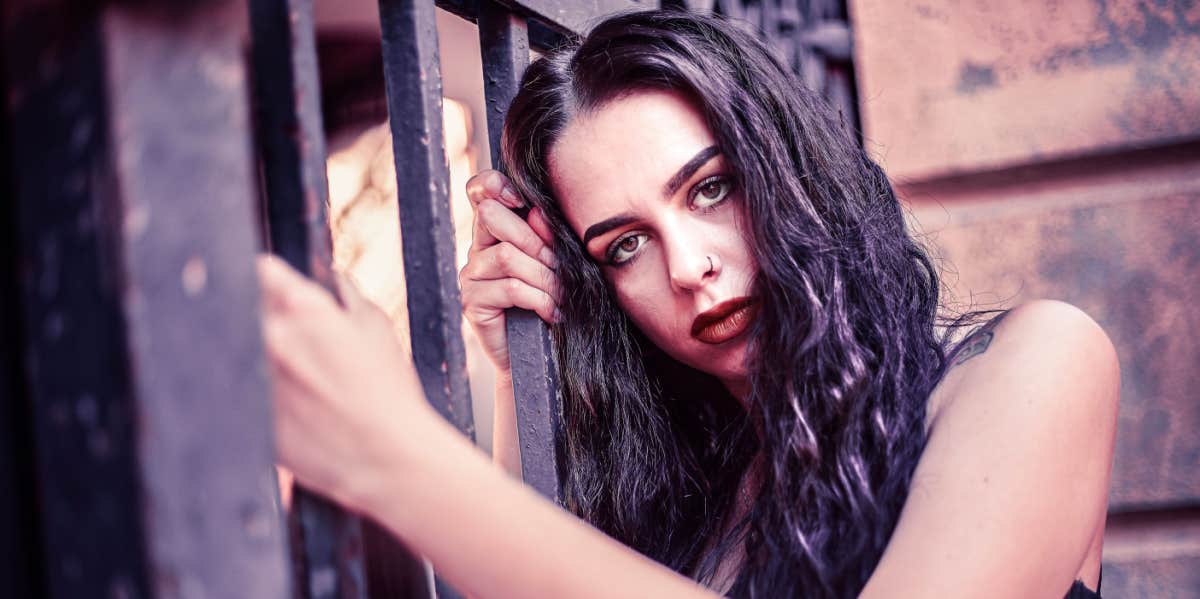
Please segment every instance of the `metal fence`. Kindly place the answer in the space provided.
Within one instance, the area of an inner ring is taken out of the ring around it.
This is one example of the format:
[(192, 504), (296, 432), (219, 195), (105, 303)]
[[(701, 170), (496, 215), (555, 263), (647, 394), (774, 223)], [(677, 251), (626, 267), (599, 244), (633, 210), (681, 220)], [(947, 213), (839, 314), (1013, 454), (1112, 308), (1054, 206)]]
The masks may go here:
[[(0, 119), (4, 200), (0, 210), (0, 514), (0, 595), (16, 597), (372, 597), (456, 595), (388, 533), (299, 488), (285, 526), (273, 476), (267, 375), (258, 319), (258, 295), (252, 257), (263, 245), (332, 290), (324, 133), (311, 0), (214, 0), (132, 1), (10, 0), (2, 6), (4, 114)], [(462, 342), (441, 115), (442, 93), (433, 2), (379, 0), (383, 61), (398, 188), (423, 192), (399, 194), (412, 352), (426, 395), (439, 412), (469, 437), (474, 433)], [(443, 0), (436, 5), (479, 24), (492, 163), (499, 165), (498, 144), (503, 115), (533, 48), (549, 48), (602, 14), (646, 5), (630, 0)], [(695, 10), (715, 10), (748, 19), (767, 34), (785, 58), (837, 101), (853, 123), (853, 87), (848, 68), (849, 36), (841, 3), (779, 1), (690, 3)], [(524, 479), (541, 493), (562, 503), (554, 441), (559, 402), (547, 330), (532, 312), (516, 312), (508, 318)]]

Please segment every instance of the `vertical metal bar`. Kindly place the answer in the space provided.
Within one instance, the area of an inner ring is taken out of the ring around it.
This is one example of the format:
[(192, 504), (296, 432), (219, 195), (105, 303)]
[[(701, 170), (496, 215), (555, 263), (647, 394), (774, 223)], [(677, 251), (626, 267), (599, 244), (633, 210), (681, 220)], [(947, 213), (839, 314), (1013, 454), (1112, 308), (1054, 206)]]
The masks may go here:
[(314, 26), (311, 0), (251, 0), (252, 41), (259, 140), (263, 155), (272, 251), (332, 291), (335, 287), (331, 271), (332, 249), (327, 217), (328, 191), (325, 165), (326, 155)]
[(428, 399), (440, 413), (473, 440), (474, 431), (461, 326), (461, 304), (457, 284), (456, 261), (449, 198), (449, 171), (445, 155), (442, 121), (442, 89), (438, 54), (434, 4), (417, 0), (380, 0), (383, 60), (400, 204), (402, 244), (414, 360)]
[(68, 5), (28, 1), (5, 5), (4, 42), (7, 74), (7, 118), (12, 161), (11, 209), (15, 212), (18, 292), (24, 331), (18, 336), (31, 412), (30, 440), (40, 487), (40, 534), (47, 597), (78, 597), (102, 591), (147, 596), (149, 587), (133, 424), (135, 418), (121, 308), (122, 293), (115, 278), (120, 269), (112, 238), (120, 230), (106, 209), (113, 189), (107, 125), (100, 14)]
[[(40, 566), (41, 544), (38, 539), (39, 525), (36, 506), (32, 425), (32, 417), (21, 369), (24, 341), (19, 294), (17, 241), (20, 231), (17, 225), (16, 203), (17, 191), (12, 173), (13, 149), (7, 111), (0, 111), (0, 196), (6, 199), (0, 202), (0, 489), (6, 490), (0, 494), (0, 587), (15, 597), (34, 597), (46, 595), (40, 584), (43, 577)], [(9, 98), (7, 58), (17, 49), (0, 42), (0, 97)], [(4, 21), (0, 20), (0, 39), (7, 42), (9, 38)]]
[(241, 2), (173, 3), (166, 7), (141, 3), (98, 4), (28, 0), (6, 5), (5, 47), (12, 76), (8, 97), (17, 183), (26, 374), (33, 413), (49, 596), (289, 596), (287, 565), (273, 496), (267, 395), (254, 269), (253, 192), (242, 50), (246, 8)]
[[(457, 283), (456, 262), (449, 196), (449, 171), (444, 147), (441, 79), (434, 3), (421, 0), (379, 0), (383, 62), (397, 181), (403, 257), (407, 292), (412, 354), (426, 397), (438, 412), (473, 441), (474, 425), (468, 386), (464, 345), (461, 333), (461, 305)], [(439, 578), (435, 581), (437, 597), (447, 598), (459, 595)]]
[[(534, 312), (510, 308), (506, 313), (506, 324), (513, 377), (516, 412), (523, 480), (546, 497), (562, 505), (563, 499), (556, 442), (562, 411), (555, 365), (548, 328)], [(490, 150), (494, 167), (501, 168), (500, 143), (505, 113), (518, 89), (520, 78), (529, 61), (528, 29), (525, 19), (513, 14), (505, 7), (491, 0), (481, 0), (478, 22), (481, 45)]]
[[(41, 545), (37, 538), (36, 481), (33, 468), (33, 441), (30, 430), (31, 418), (25, 395), (22, 391), (18, 369), (18, 349), (24, 345), (17, 316), (17, 307), (9, 286), (16, 281), (9, 260), (10, 255), (5, 247), (0, 254), (5, 263), (0, 268), (0, 328), (0, 386), (0, 489), (5, 489), (0, 495), (0, 588), (15, 597), (32, 597), (44, 595), (44, 590), (39, 587)], [(0, 217), (2, 236), (8, 238), (12, 230), (6, 218)]]
[[(262, 151), (269, 237), (272, 251), (331, 291), (337, 293), (332, 274), (332, 246), (327, 218), (328, 188), (325, 165), (326, 155), (312, 5), (312, 0), (250, 0), (258, 140)], [(299, 595), (315, 599), (361, 599), (368, 596), (366, 565), (363, 555), (363, 527), (361, 521), (329, 501), (298, 486), (294, 489), (290, 528), (300, 536), (292, 539)]]
[(260, 329), (258, 287), (252, 257), (256, 247), (254, 174), (243, 41), (248, 33), (245, 0), (210, 0), (206, 2), (173, 2), (168, 6), (127, 3), (106, 5), (102, 21), (110, 138), (114, 214), (121, 218), (117, 240), (131, 385), (137, 412), (137, 434), (150, 583), (155, 595), (286, 597), (291, 594), (284, 539), (275, 495), (268, 388)]

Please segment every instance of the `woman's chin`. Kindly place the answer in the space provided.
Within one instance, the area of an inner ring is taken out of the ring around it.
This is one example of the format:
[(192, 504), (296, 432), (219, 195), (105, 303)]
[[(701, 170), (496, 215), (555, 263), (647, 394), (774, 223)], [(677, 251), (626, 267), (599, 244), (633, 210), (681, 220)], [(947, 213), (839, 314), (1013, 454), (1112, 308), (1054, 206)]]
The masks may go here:
[(746, 357), (748, 350), (748, 339), (744, 336), (719, 346), (711, 346), (689, 361), (692, 367), (718, 379), (729, 389), (736, 394), (734, 388), (744, 387), (748, 376), (748, 370), (746, 364)]

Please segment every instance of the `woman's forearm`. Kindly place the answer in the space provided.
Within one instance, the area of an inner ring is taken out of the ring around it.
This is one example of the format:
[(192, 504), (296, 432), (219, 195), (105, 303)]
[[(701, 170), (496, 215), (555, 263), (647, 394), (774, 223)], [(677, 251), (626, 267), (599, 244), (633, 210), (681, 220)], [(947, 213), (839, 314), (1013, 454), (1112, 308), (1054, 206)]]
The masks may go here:
[(521, 479), (522, 473), (520, 458), (519, 440), (516, 421), (514, 391), (511, 372), (497, 372), (495, 385), (492, 439), (492, 457), (495, 464), (515, 478)]
[(472, 597), (711, 597), (704, 588), (628, 548), (548, 502), (489, 463), (484, 455), (442, 420), (424, 431), (421, 439), (397, 440), (392, 475), (380, 480), (358, 506), (431, 561), (441, 574), (461, 591)]

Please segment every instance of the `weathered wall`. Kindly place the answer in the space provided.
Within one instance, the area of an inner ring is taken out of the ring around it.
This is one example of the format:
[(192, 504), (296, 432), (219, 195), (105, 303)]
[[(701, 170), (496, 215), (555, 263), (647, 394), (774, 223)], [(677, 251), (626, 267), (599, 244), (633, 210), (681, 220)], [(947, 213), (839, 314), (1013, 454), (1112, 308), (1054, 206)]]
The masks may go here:
[(1200, 241), (1200, 3), (1179, 1), (1087, 0), (989, 2), (982, 0), (852, 0), (859, 92), (866, 144), (893, 177), (912, 208), (914, 225), (941, 255), (954, 296), (963, 302), (1012, 304), (1041, 296), (1078, 304), (1101, 323), (1117, 345), (1122, 365), (1122, 399), (1105, 552), (1103, 593), (1115, 597), (1200, 597), (1200, 340)]
[(1200, 18), (1200, 3), (1178, 1), (1116, 0), (1010, 0), (1005, 2), (928, 0), (858, 0), (852, 3), (858, 53), (859, 92), (864, 104), (863, 122), (871, 140), (884, 144), (885, 162), (893, 176), (907, 179), (987, 169), (1094, 151), (1159, 145), (1167, 141), (1194, 139), (1200, 131)]

